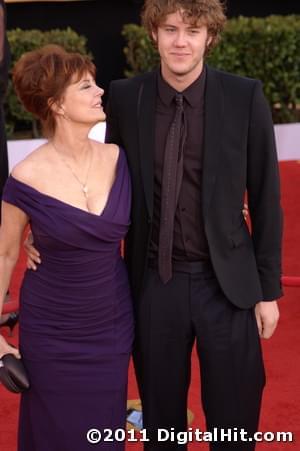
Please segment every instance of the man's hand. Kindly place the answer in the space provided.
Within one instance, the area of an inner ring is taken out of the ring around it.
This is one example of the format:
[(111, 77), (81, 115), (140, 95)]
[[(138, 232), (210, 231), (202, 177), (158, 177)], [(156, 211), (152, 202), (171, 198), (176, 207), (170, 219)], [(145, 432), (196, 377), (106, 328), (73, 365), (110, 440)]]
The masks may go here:
[(260, 337), (266, 339), (270, 338), (273, 334), (277, 326), (278, 322), (280, 316), (278, 306), (276, 301), (267, 302), (263, 302), (263, 301), (256, 304), (255, 309), (255, 313)]
[(248, 205), (247, 203), (244, 203), (242, 212), (245, 220), (247, 221), (247, 218), (249, 214), (249, 210)]
[(24, 246), (27, 256), (27, 260), (26, 264), (28, 269), (31, 269), (35, 271), (37, 268), (37, 264), (41, 263), (40, 255), (36, 248), (33, 245), (33, 236), (31, 232), (30, 232), (24, 242)]

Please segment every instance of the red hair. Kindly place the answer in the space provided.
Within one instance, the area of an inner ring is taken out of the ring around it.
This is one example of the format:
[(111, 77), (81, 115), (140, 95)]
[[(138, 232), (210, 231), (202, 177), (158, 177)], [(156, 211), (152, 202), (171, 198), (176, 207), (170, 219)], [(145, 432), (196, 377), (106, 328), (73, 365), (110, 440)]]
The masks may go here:
[(51, 107), (56, 102), (61, 101), (65, 90), (69, 84), (80, 80), (85, 73), (90, 73), (94, 78), (96, 73), (96, 69), (89, 57), (76, 53), (70, 53), (66, 51), (61, 47), (56, 45), (48, 45), (30, 52), (24, 53), (14, 66), (13, 73), (13, 82), (16, 93), (27, 111), (31, 113), (41, 121), (45, 135), (49, 137), (53, 136), (56, 126), (56, 119)]

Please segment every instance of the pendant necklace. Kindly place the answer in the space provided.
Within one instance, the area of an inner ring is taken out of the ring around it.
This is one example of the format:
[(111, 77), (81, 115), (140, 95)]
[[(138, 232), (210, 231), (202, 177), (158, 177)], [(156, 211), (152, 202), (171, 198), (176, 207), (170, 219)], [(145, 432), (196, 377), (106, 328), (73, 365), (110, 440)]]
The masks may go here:
[(86, 199), (88, 198), (88, 176), (90, 171), (92, 160), (92, 150), (90, 153), (90, 159), (85, 179), (83, 183), (80, 179), (69, 164), (61, 155), (61, 154), (55, 145), (53, 141), (51, 141), (53, 147), (61, 160), (70, 171), (71, 172), (73, 176), (79, 184), (81, 188), (81, 190)]

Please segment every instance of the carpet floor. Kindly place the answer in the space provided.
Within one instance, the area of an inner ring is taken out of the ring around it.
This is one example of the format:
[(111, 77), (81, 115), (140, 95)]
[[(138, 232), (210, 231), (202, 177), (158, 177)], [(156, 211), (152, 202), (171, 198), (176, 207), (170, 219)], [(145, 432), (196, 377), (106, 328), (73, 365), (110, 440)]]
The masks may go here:
[[(262, 342), (267, 376), (267, 384), (264, 394), (260, 426), (260, 431), (281, 432), (293, 432), (294, 439), (292, 443), (261, 443), (257, 445), (257, 451), (279, 451), (300, 450), (300, 360), (299, 356), (300, 344), (300, 287), (285, 287), (285, 297), (280, 301), (281, 318), (277, 331), (271, 340)], [(282, 193), (282, 203), (285, 217), (283, 259), (283, 274), (289, 276), (300, 276), (300, 164), (296, 162), (280, 162)], [(0, 451), (15, 451), (19, 397), (5, 391), (3, 387), (0, 387)], [(200, 386), (198, 362), (194, 351), (192, 364), (193, 368), (191, 385), (189, 395), (189, 409), (193, 415), (193, 420), (190, 426), (204, 430), (204, 420), (200, 405)], [(16, 268), (11, 286), (11, 293), (13, 298), (17, 297), (24, 267), (24, 256), (22, 256)], [(133, 400), (138, 399), (138, 393), (133, 368), (131, 363), (129, 374), (129, 384), (128, 399)], [(196, 443), (189, 446), (189, 451), (208, 450), (208, 445)], [(142, 450), (142, 444), (128, 443), (126, 450)], [(18, 331), (16, 327), (11, 342), (17, 344)], [(7, 336), (6, 329), (2, 332)]]

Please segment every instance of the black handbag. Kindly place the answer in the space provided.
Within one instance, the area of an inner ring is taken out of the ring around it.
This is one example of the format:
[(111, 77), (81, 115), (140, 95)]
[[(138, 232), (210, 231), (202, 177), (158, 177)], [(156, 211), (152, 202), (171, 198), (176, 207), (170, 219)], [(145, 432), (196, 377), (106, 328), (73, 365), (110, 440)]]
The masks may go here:
[(25, 369), (21, 359), (17, 359), (13, 354), (5, 354), (0, 360), (0, 382), (11, 392), (16, 393), (20, 393), (25, 391), (29, 389), (30, 385), (28, 377)]

